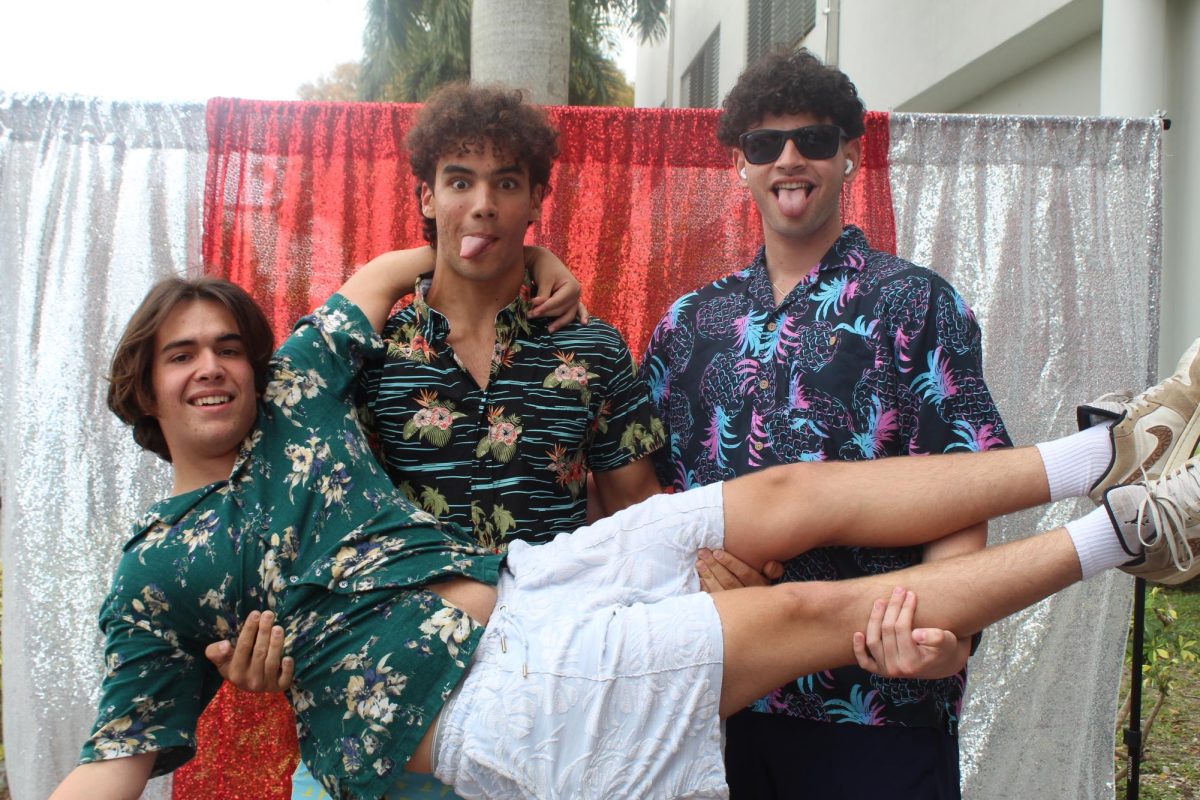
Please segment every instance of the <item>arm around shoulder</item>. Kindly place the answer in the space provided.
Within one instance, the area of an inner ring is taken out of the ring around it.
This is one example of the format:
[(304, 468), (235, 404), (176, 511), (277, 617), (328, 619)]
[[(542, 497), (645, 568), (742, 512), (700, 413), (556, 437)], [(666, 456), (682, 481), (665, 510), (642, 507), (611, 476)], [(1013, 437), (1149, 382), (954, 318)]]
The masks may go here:
[(400, 298), (411, 292), (418, 278), (434, 269), (435, 254), (431, 247), (425, 246), (406, 250), (391, 251), (376, 257), (360, 268), (338, 290), (344, 297), (362, 310), (376, 332), (381, 332), (392, 309)]

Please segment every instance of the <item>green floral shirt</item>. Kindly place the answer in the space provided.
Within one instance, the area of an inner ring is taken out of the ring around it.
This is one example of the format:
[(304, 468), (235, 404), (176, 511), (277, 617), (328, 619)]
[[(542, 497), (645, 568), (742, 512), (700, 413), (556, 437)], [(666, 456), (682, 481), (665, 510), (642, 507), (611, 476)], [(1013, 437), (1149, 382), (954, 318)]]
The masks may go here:
[(517, 298), (497, 315), (495, 346), (488, 385), (480, 389), (447, 342), (448, 319), (425, 303), (420, 282), (414, 302), (391, 318), (385, 328), (386, 360), (369, 362), (364, 372), (366, 403), (378, 432), (381, 459), (396, 483), (413, 501), (438, 518), (472, 530), (479, 544), (501, 552), (513, 538), (540, 543), (586, 524), (586, 480), (589, 469), (600, 472), (618, 469), (660, 448), (666, 433), (624, 340), (612, 326), (598, 320), (549, 333), (548, 321), (528, 318), (531, 286), (528, 276)]
[(252, 610), (274, 609), (286, 631), (286, 651), (296, 660), (296, 679), (290, 697), (296, 715), (302, 757), (333, 796), (379, 797), (396, 778), (468, 663), (482, 628), (423, 586), (459, 574), (494, 585), (500, 558), (479, 548), (464, 532), (414, 507), (396, 490), (368, 450), (350, 395), (363, 357), (383, 347), (360, 310), (338, 295), (302, 321), (276, 354), (254, 429), (243, 443), (229, 479), (159, 502), (136, 524), (99, 617), (106, 638), (105, 673), (97, 722), (80, 758), (85, 762), (157, 751), (154, 775), (171, 771), (193, 756), (195, 722), (220, 685), (220, 677), (202, 653), (216, 639), (234, 640), (239, 622)]

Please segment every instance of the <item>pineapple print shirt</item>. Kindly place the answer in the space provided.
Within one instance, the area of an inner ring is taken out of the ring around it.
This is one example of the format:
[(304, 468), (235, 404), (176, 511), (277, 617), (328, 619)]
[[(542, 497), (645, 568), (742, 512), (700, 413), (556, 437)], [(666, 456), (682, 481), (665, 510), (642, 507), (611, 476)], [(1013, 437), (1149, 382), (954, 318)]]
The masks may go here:
[(550, 334), (547, 321), (528, 318), (531, 285), (528, 276), (517, 298), (498, 313), (489, 384), (481, 390), (447, 343), (448, 319), (424, 302), (423, 283), (418, 283), (414, 302), (394, 315), (383, 330), (387, 358), (367, 365), (364, 384), (366, 404), (378, 436), (380, 457), (393, 480), (413, 501), (435, 517), (472, 530), (479, 545), (501, 552), (513, 538), (540, 543), (586, 524), (586, 478), (589, 470), (604, 471), (620, 468), (660, 448), (666, 436), (623, 338), (613, 327), (594, 318), (588, 325), (572, 324)]
[[(847, 225), (840, 237), (808, 275), (776, 307), (762, 248), (748, 267), (676, 300), (653, 332), (641, 370), (667, 427), (669, 444), (655, 456), (660, 480), (681, 490), (726, 479), (776, 464), (810, 460), (857, 460), (896, 455), (982, 450), (1011, 444), (982, 374), (980, 328), (962, 297), (939, 274), (869, 247), (861, 229)], [(966, 673), (938, 681), (909, 681), (872, 676), (855, 666), (802, 678), (754, 704), (754, 709), (826, 722), (938, 727), (955, 734)], [(785, 564), (784, 580), (832, 580), (896, 570), (921, 561), (921, 548), (828, 548), (808, 552)], [(854, 503), (854, 494), (871, 487), (845, 486), (846, 497), (828, 497), (830, 503)]]
[(135, 526), (100, 614), (106, 665), (96, 726), (80, 757), (86, 762), (157, 751), (154, 775), (171, 771), (193, 756), (195, 722), (220, 685), (220, 678), (202, 651), (219, 638), (234, 640), (238, 624), (252, 610), (274, 609), (285, 630), (286, 651), (296, 660), (295, 684), (289, 698), (296, 713), (301, 755), (333, 796), (380, 797), (400, 774), (424, 732), (463, 673), (483, 629), (423, 586), (459, 574), (494, 585), (501, 558), (478, 548), (465, 532), (412, 506), (394, 487), (370, 454), (351, 397), (362, 356), (383, 346), (359, 309), (337, 294), (302, 321), (275, 355), (255, 426), (242, 445), (229, 479), (156, 503)]

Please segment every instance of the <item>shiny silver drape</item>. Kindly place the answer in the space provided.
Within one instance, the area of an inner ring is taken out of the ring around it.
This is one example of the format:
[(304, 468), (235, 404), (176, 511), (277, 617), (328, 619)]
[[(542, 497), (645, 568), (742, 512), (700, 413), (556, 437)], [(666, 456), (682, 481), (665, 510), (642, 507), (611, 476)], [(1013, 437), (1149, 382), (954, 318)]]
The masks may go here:
[[(104, 371), (115, 337), (152, 280), (199, 264), (200, 215), (206, 148), (202, 106), (154, 106), (0, 96), (0, 427), (0, 532), (3, 536), (5, 740), (14, 798), (42, 798), (69, 769), (90, 723), (101, 668), (95, 615), (129, 521), (167, 487), (163, 468), (138, 450), (104, 407)], [(972, 304), (984, 326), (987, 376), (1016, 441), (1027, 442), (1070, 430), (1073, 404), (1111, 387), (1142, 385), (1156, 361), (1160, 204), (1159, 130), (1155, 121), (899, 115), (892, 115), (892, 178), (899, 254), (947, 274)], [(1120, 575), (1095, 579), (990, 630), (974, 663), (963, 731), (964, 791), (970, 800), (1019, 797), (1112, 797), (1112, 721), (1131, 582)], [(992, 541), (1061, 523), (1077, 511), (1068, 503), (994, 524)], [(169, 785), (162, 782), (146, 796), (166, 797)]]
[[(72, 766), (92, 723), (102, 662), (96, 615), (131, 520), (167, 489), (166, 470), (135, 447), (128, 432), (105, 407), (105, 365), (124, 323), (154, 279), (199, 264), (200, 211), (206, 159), (204, 107), (125, 104), (73, 99), (0, 95), (0, 368), (0, 477), (4, 575), (3, 668), (5, 748), (13, 798), (43, 798)], [(169, 797), (169, 780), (155, 782), (147, 797)]]
[[(1161, 205), (1160, 126), (1157, 120), (908, 115), (892, 115), (891, 172), (899, 254), (944, 273), (973, 305), (985, 331), (985, 374), (1015, 442), (1034, 442), (1073, 430), (1073, 405), (1115, 387), (1141, 387), (1156, 367)], [(1094, 579), (990, 628), (973, 662), (962, 730), (963, 789), (969, 800), (1039, 797), (1112, 798), (1114, 726), (1132, 585), (1130, 577), (1116, 573)], [(1062, 524), (1087, 506), (1073, 501), (993, 522), (990, 541), (996, 542)]]

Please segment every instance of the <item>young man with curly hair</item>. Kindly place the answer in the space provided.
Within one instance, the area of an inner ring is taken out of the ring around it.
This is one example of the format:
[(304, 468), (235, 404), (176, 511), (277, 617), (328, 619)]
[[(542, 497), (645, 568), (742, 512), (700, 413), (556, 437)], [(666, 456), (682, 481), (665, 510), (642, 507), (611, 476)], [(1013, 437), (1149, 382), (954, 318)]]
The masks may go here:
[(425, 236), (436, 252), (436, 267), (428, 284), (418, 282), (415, 302), (390, 318), (383, 332), (388, 357), (366, 370), (367, 403), (379, 431), (383, 463), (399, 487), (434, 515), (473, 531), (480, 545), (501, 551), (512, 540), (542, 542), (586, 522), (586, 479), (589, 471), (609, 510), (618, 510), (661, 490), (646, 455), (661, 446), (663, 433), (645, 384), (638, 378), (627, 346), (615, 328), (601, 321), (567, 324), (555, 330), (530, 315), (531, 280), (526, 270), (522, 247), (527, 226), (540, 217), (558, 147), (558, 134), (542, 109), (524, 102), (519, 91), (455, 84), (441, 88), (426, 101), (407, 139)]
[[(898, 455), (984, 449), (1011, 444), (983, 379), (979, 327), (962, 297), (936, 273), (870, 247), (861, 229), (841, 222), (840, 193), (861, 169), (865, 109), (850, 78), (803, 50), (775, 52), (747, 68), (724, 101), (717, 139), (732, 150), (734, 171), (760, 211), (764, 244), (748, 266), (677, 300), (656, 328), (641, 366), (668, 430), (670, 444), (656, 455), (660, 480), (682, 490), (748, 473), (768, 466), (808, 460), (859, 460)], [(887, 680), (853, 667), (810, 675), (780, 687), (729, 721), (727, 760), (733, 798), (828, 798), (859, 797), (958, 798), (957, 726), (970, 644), (962, 642), (960, 673), (942, 681)], [(834, 580), (883, 572), (977, 550), (986, 544), (986, 524), (977, 524), (919, 548), (821, 548), (785, 564), (784, 580)], [(725, 565), (737, 563), (725, 554), (705, 554), (706, 583), (734, 586)], [(874, 486), (846, 484), (846, 503), (876, 490)]]

